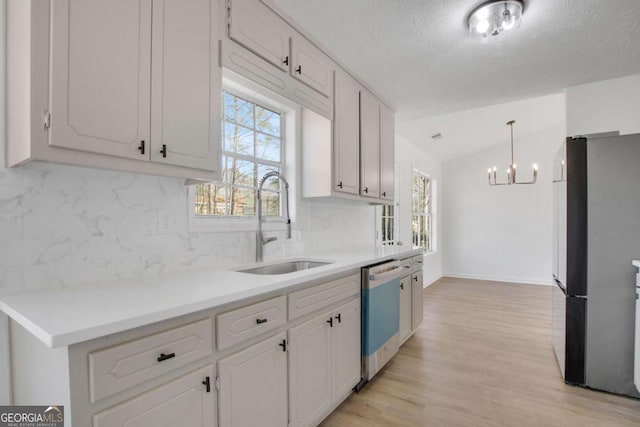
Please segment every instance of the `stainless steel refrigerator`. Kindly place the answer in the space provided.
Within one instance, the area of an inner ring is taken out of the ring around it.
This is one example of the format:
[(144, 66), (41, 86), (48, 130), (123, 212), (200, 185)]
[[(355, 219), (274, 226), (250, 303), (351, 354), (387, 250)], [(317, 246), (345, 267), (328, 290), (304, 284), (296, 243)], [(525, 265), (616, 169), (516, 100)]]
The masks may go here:
[(555, 282), (553, 293), (553, 345), (565, 382), (619, 394), (640, 397), (634, 385), (635, 281), (635, 269), (632, 264), (632, 259), (640, 259), (640, 134), (620, 136), (602, 134), (585, 137), (568, 138), (554, 161), (554, 244), (553, 275)]

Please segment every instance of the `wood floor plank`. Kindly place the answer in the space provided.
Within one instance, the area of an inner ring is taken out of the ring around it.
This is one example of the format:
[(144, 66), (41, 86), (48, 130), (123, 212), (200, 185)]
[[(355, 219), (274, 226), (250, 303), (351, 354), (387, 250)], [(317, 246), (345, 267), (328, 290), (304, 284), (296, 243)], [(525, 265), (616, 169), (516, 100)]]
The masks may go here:
[(530, 426), (587, 427), (618, 426), (640, 426), (640, 400), (610, 394), (567, 385), (562, 381), (551, 343), (551, 287), (444, 278), (424, 290), (424, 322), (389, 364), (358, 394), (353, 394), (322, 423), (323, 427), (362, 426)]

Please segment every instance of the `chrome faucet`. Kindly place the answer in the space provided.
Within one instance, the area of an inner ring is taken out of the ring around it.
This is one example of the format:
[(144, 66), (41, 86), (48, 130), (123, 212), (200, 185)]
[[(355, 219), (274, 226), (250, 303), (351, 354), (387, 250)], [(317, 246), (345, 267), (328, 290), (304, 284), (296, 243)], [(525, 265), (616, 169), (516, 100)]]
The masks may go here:
[(263, 246), (278, 239), (275, 237), (271, 237), (265, 238), (262, 231), (262, 202), (261, 197), (262, 189), (267, 179), (275, 177), (281, 180), (284, 185), (285, 204), (286, 212), (286, 219), (287, 231), (286, 238), (291, 240), (291, 222), (289, 214), (289, 202), (288, 193), (289, 185), (285, 177), (277, 171), (270, 171), (261, 178), (256, 195), (258, 227), (256, 237), (256, 261), (259, 262), (263, 261)]

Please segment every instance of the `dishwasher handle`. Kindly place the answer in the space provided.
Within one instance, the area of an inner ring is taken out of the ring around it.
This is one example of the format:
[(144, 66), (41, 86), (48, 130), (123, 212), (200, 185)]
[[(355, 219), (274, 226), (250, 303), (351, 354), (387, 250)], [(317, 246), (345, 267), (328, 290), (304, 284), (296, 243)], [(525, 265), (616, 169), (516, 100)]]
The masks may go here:
[(375, 281), (385, 280), (391, 278), (399, 277), (399, 273), (402, 271), (403, 267), (402, 265), (398, 265), (393, 268), (384, 272), (385, 273), (371, 274), (369, 276), (369, 280), (370, 282)]

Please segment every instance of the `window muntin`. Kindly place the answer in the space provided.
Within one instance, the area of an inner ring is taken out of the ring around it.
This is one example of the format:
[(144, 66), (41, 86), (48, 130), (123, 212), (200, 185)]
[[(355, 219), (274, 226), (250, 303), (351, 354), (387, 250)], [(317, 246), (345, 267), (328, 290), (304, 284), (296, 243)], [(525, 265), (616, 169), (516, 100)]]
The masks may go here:
[(432, 195), (431, 180), (429, 176), (418, 171), (414, 170), (412, 177), (412, 236), (413, 246), (423, 248), (425, 252), (433, 251), (432, 207)]
[[(283, 114), (245, 99), (229, 92), (223, 92), (223, 106), (221, 154), (222, 169), (221, 180), (215, 183), (197, 184), (194, 193), (195, 217), (252, 217), (256, 215), (255, 197), (260, 178), (270, 171), (283, 172)], [(262, 210), (265, 217), (281, 217), (281, 182), (275, 178), (266, 182), (263, 188)]]

